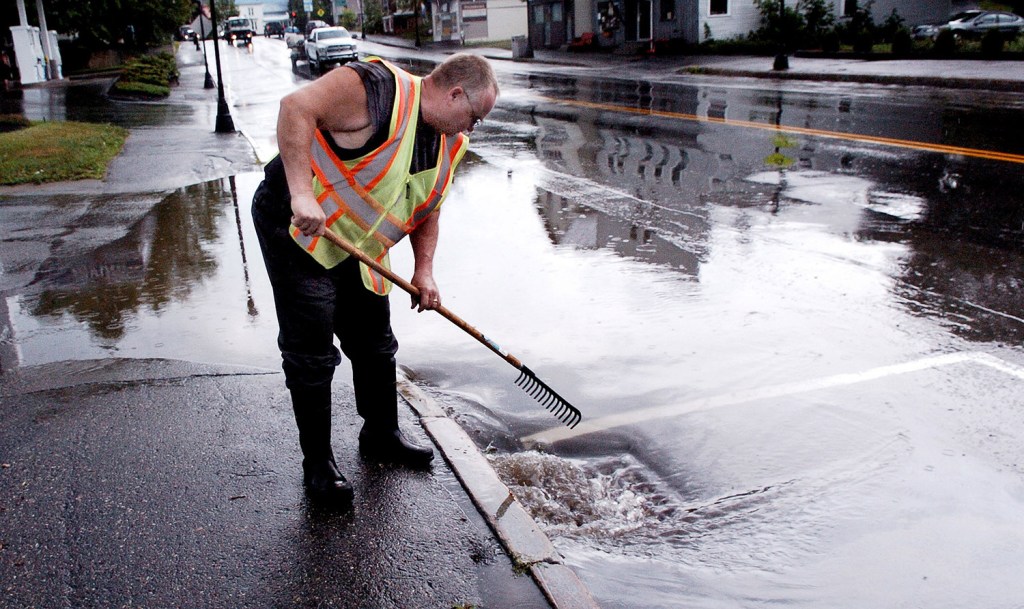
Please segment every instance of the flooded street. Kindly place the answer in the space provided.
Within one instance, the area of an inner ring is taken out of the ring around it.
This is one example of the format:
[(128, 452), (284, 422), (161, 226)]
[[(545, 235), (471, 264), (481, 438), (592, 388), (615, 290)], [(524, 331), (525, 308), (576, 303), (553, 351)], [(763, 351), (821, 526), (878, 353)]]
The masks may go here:
[[(1024, 604), (1019, 564), (1024, 560), (1024, 300), (1024, 177), (1019, 159), (1024, 145), (1004, 124), (1023, 109), (1012, 95), (807, 83), (767, 91), (744, 79), (690, 79), (663, 73), (655, 84), (609, 77), (609, 71), (496, 63), (503, 97), (477, 132), (445, 206), (434, 270), (446, 306), (518, 358), (583, 412), (583, 423), (569, 431), (513, 383), (519, 373), (439, 316), (409, 311), (407, 297), (396, 290), (391, 299), (401, 367), (440, 401), (471, 434), (605, 609), (792, 607), (1018, 608)], [(256, 171), (151, 196), (76, 199), (17, 197), (0, 202), (1, 370), (71, 359), (155, 357), (278, 368), (273, 302), (248, 209), (262, 174)], [(263, 161), (271, 159), (277, 98), (302, 82), (275, 41), (259, 39), (253, 55), (234, 48), (225, 53), (235, 124), (252, 138)], [(411, 251), (405, 242), (391, 256), (396, 272), (411, 277)], [(59, 209), (60, 227), (40, 221)]]

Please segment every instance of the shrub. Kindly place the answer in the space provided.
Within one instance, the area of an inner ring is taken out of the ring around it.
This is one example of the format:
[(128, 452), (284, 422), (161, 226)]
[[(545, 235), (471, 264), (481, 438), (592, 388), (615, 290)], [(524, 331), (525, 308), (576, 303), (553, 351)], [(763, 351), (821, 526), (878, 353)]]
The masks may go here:
[(832, 4), (823, 0), (802, 0), (798, 3), (798, 7), (802, 12), (805, 28), (805, 37), (812, 44), (820, 44), (824, 46), (825, 37), (835, 33), (835, 19)]
[(866, 54), (872, 51), (874, 43), (874, 34), (869, 30), (864, 30), (857, 32), (853, 40), (853, 52)]
[(0, 132), (8, 132), (15, 131), (29, 127), (31, 122), (23, 116), (15, 114), (0, 114)]
[(953, 31), (946, 29), (939, 32), (933, 44), (933, 51), (935, 55), (942, 57), (949, 57), (955, 55), (957, 48), (957, 41)]
[(882, 39), (888, 41), (892, 42), (896, 35), (902, 30), (906, 29), (905, 21), (898, 13), (897, 9), (894, 8), (886, 19), (879, 28)]
[(755, 32), (754, 37), (759, 40), (773, 43), (780, 47), (791, 48), (801, 46), (805, 25), (804, 17), (794, 8), (790, 6), (784, 6), (780, 0), (754, 0), (761, 14), (761, 28)]
[(698, 47), (702, 53), (709, 54), (736, 55), (736, 54), (759, 55), (765, 56), (777, 53), (779, 47), (773, 42), (740, 36), (725, 40), (712, 39), (701, 43)]
[(841, 38), (839, 32), (833, 29), (824, 34), (821, 40), (822, 50), (827, 53), (837, 53), (841, 47)]
[(341, 11), (339, 19), (339, 25), (350, 30), (356, 29), (358, 26), (358, 17), (353, 10), (346, 8)]
[(876, 26), (873, 20), (871, 10), (874, 0), (867, 0), (863, 5), (859, 3), (847, 22), (842, 26), (840, 31), (842, 42), (853, 46), (854, 51), (860, 53), (869, 53), (874, 41)]
[(985, 34), (981, 40), (981, 54), (987, 57), (995, 57), (999, 55), (1003, 52), (1004, 44), (1004, 36), (997, 30), (990, 30)]
[(179, 75), (174, 57), (168, 53), (164, 52), (159, 54), (142, 56), (131, 60), (122, 68), (120, 77), (111, 91), (116, 95), (147, 98), (160, 97), (167, 97), (170, 93), (170, 84), (177, 81)]
[(913, 39), (910, 31), (905, 28), (899, 28), (892, 36), (892, 54), (896, 56), (905, 56), (910, 54), (913, 48)]
[(170, 93), (170, 88), (167, 86), (159, 85), (143, 82), (126, 82), (118, 80), (115, 84), (112, 89), (115, 94), (132, 97), (157, 98), (167, 97)]
[(160, 53), (155, 55), (145, 55), (132, 60), (125, 65), (122, 71), (121, 79), (130, 82), (140, 82), (163, 86), (168, 86), (171, 81), (178, 80), (178, 71), (174, 57), (168, 53)]

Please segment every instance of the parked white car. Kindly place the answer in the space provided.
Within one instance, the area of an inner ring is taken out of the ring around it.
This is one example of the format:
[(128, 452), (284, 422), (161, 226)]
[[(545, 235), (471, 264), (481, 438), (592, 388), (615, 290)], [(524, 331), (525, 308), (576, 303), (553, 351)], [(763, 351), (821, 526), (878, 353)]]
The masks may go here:
[(357, 59), (356, 42), (345, 27), (323, 27), (312, 30), (305, 42), (305, 51), (311, 74), (322, 72), (334, 65), (341, 65)]

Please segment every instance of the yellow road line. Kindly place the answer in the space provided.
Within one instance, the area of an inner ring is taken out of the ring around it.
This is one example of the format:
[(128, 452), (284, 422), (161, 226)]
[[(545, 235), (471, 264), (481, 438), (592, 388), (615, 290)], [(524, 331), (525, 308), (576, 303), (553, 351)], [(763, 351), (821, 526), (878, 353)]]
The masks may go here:
[(633, 107), (611, 104), (551, 98), (543, 98), (550, 102), (579, 107), (677, 119), (682, 120), (756, 129), (873, 144), (924, 151), (966, 156), (996, 161), (1024, 164), (1024, 154), (1018, 154), (922, 142), (892, 138), (836, 132), (816, 129), (703, 116), (691, 114)]

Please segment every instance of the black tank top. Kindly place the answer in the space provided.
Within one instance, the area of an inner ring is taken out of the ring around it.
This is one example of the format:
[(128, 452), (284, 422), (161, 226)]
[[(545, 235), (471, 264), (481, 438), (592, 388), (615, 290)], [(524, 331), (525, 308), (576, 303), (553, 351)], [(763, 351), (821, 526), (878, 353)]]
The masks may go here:
[[(396, 93), (394, 76), (389, 69), (379, 62), (353, 62), (344, 66), (356, 71), (365, 85), (367, 96), (367, 107), (374, 132), (364, 145), (356, 149), (347, 149), (339, 147), (328, 132), (321, 131), (335, 154), (344, 161), (361, 157), (377, 148), (386, 141), (389, 133), (393, 106)], [(421, 115), (415, 135), (414, 153), (410, 166), (410, 174), (433, 168), (436, 164), (440, 141), (439, 133), (423, 121)], [(288, 200), (287, 180), (282, 160), (278, 154), (264, 169), (265, 175), (264, 185), (276, 195)]]

